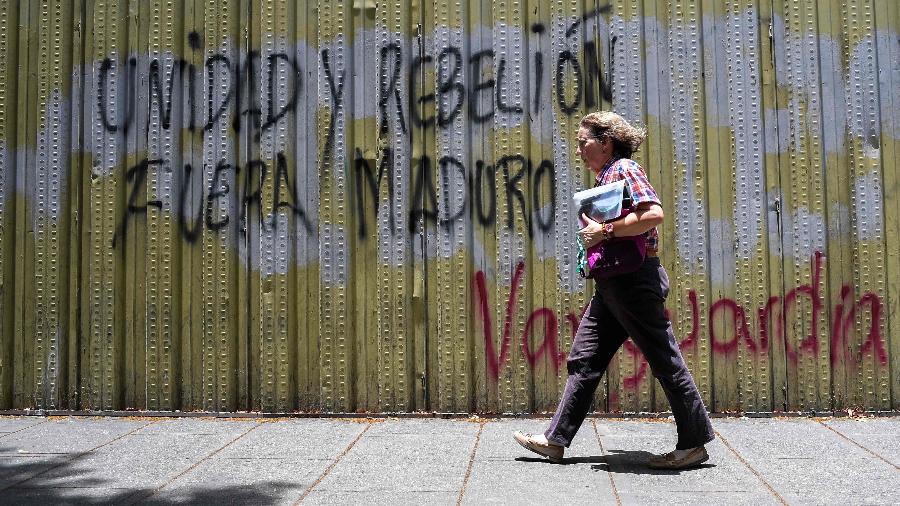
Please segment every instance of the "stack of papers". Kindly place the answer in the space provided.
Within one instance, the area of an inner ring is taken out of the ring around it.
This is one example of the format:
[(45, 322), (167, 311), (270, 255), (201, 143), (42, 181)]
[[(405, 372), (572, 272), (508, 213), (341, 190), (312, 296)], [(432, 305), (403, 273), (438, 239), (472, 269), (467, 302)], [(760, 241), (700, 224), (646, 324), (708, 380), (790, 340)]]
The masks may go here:
[(585, 214), (592, 219), (598, 222), (605, 222), (619, 217), (622, 212), (622, 207), (625, 190), (625, 181), (621, 180), (612, 183), (595, 187), (575, 193), (573, 196), (573, 200), (578, 211), (578, 216)]

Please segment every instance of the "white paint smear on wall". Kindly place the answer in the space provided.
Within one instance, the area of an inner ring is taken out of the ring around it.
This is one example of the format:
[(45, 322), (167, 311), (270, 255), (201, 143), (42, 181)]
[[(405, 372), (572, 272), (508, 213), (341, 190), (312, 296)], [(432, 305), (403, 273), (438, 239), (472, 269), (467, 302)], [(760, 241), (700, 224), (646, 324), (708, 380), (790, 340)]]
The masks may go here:
[[(786, 30), (782, 38), (783, 50), (776, 52), (784, 57), (776, 62), (776, 74), (784, 78), (783, 85), (789, 88), (787, 108), (789, 112), (789, 149), (799, 153), (805, 145), (804, 139), (810, 135), (818, 135), (821, 127), (821, 109), (818, 88), (820, 81), (817, 66), (807, 64), (808, 58), (813, 55), (818, 46), (815, 33), (797, 33)], [(776, 37), (777, 45), (780, 37)]]
[(844, 70), (841, 61), (841, 49), (837, 42), (827, 37), (820, 37), (818, 45), (819, 51), (820, 79), (821, 94), (822, 101), (825, 105), (822, 109), (823, 119), (822, 126), (825, 154), (842, 153), (845, 149), (845, 140), (847, 121), (847, 110), (845, 106)]
[[(775, 48), (776, 82), (781, 86), (789, 89), (788, 100), (789, 121), (787, 125), (791, 144), (782, 148), (799, 151), (804, 144), (804, 138), (809, 135), (820, 136), (823, 128), (823, 109), (821, 103), (820, 84), (824, 90), (830, 86), (828, 82), (823, 83), (823, 79), (833, 78), (833, 75), (820, 74), (818, 62), (820, 41), (817, 34), (809, 31), (801, 32), (791, 31), (782, 17), (776, 15), (773, 23)], [(821, 70), (828, 71), (826, 66)], [(826, 44), (826, 50), (831, 51)]]
[(770, 108), (766, 108), (764, 112), (765, 134), (765, 154), (779, 154), (786, 151), (789, 141), (789, 112), (785, 109), (780, 109), (774, 110)]
[(276, 274), (283, 275), (288, 273), (290, 261), (287, 249), (290, 229), (288, 216), (281, 212), (273, 216), (264, 217), (265, 226), (260, 227), (259, 232), (260, 252), (259, 268), (260, 276), (264, 279)]
[[(333, 103), (330, 89), (323, 62), (319, 58), (318, 87), (320, 104), (326, 104), (333, 113), (329, 115), (329, 122), (334, 118), (334, 134), (332, 148), (328, 154), (330, 161), (328, 169), (331, 173), (320, 177), (331, 177), (332, 183), (330, 195), (324, 196), (320, 193), (320, 199), (327, 197), (330, 201), (333, 215), (319, 217), (327, 223), (320, 223), (320, 265), (322, 282), (327, 286), (342, 286), (346, 285), (349, 258), (347, 238), (346, 223), (351, 213), (351, 200), (347, 176), (346, 163), (348, 154), (344, 136), (347, 113), (347, 102), (343, 101), (336, 108)], [(329, 50), (329, 68), (335, 83), (346, 69), (348, 77), (351, 73), (352, 61), (348, 53), (352, 53), (352, 48), (348, 48), (343, 35), (327, 43)], [(339, 220), (344, 222), (335, 223), (331, 220)]]
[(668, 53), (669, 43), (666, 28), (654, 17), (644, 17), (643, 21), (644, 29), (644, 51), (646, 79), (646, 93), (647, 113), (652, 118), (656, 118), (661, 125), (671, 126), (671, 109), (667, 99), (670, 95), (669, 86), (670, 76), (668, 63)]
[(700, 85), (700, 55), (685, 41), (698, 39), (697, 28), (692, 26), (685, 27), (677, 26), (670, 33), (671, 96), (672, 122), (672, 136), (676, 164), (684, 169), (684, 176), (679, 183), (680, 191), (675, 197), (676, 218), (680, 228), (677, 238), (677, 251), (689, 274), (696, 273), (695, 269), (705, 269), (705, 261), (707, 249), (706, 234), (707, 221), (705, 207), (696, 193), (697, 141), (693, 123), (697, 117), (694, 100), (695, 87)]
[(718, 127), (729, 126), (731, 114), (729, 110), (736, 106), (729, 93), (732, 87), (729, 78), (734, 79), (739, 71), (737, 56), (733, 51), (740, 51), (747, 39), (751, 38), (755, 41), (757, 33), (741, 33), (740, 29), (733, 28), (736, 22), (740, 26), (742, 19), (738, 16), (716, 17), (706, 13), (702, 16), (704, 71), (705, 125)]
[[(552, 121), (547, 127), (552, 133), (553, 160), (556, 177), (556, 194), (557, 208), (555, 225), (556, 233), (556, 256), (558, 260), (558, 274), (560, 289), (569, 294), (584, 290), (584, 282), (577, 273), (575, 263), (577, 251), (575, 234), (579, 227), (572, 196), (575, 191), (584, 189), (581, 182), (583, 177), (581, 171), (585, 170), (581, 162), (574, 159), (574, 137), (576, 132), (563, 128), (556, 118), (558, 113), (554, 112)], [(550, 50), (550, 58), (545, 59), (545, 71), (549, 74), (555, 73), (557, 55), (566, 50), (578, 51), (573, 41), (576, 37), (565, 37), (565, 31), (576, 18), (567, 17), (554, 19), (549, 28)], [(545, 90), (547, 101), (556, 102), (556, 91), (551, 87)], [(572, 123), (578, 123), (576, 118)]]
[(122, 65), (118, 64), (120, 57), (115, 50), (106, 56), (116, 63), (106, 75), (105, 92), (101, 95), (99, 77), (102, 64), (99, 60), (94, 62), (85, 78), (85, 87), (92, 103), (84, 105), (90, 113), (84, 116), (84, 129), (86, 133), (84, 150), (92, 155), (91, 175), (95, 178), (103, 178), (111, 175), (119, 163), (119, 154), (118, 143), (121, 136), (114, 133), (108, 133), (102, 119), (101, 110), (101, 101), (108, 120), (113, 123), (117, 123), (119, 107), (117, 107), (119, 73)]
[[(274, 214), (271, 208), (261, 210), (263, 222), (258, 236), (259, 248), (259, 266), (260, 276), (264, 279), (275, 274), (287, 275), (288, 267), (293, 250), (290, 246), (289, 223), (290, 208), (281, 208)], [(288, 146), (287, 121), (285, 117), (259, 134), (260, 157), (272, 165), (269, 169), (274, 186), (279, 184), (276, 154), (286, 151), (293, 153), (294, 146)], [(260, 79), (260, 89), (269, 89), (272, 93), (260, 93), (260, 107), (262, 111), (281, 111), (289, 101), (291, 82), (275, 78), (283, 74), (264, 72)], [(260, 52), (261, 61), (268, 63), (274, 54), (288, 54), (288, 41), (282, 37), (266, 37)], [(227, 133), (228, 123), (219, 121), (213, 129), (214, 135), (210, 140), (215, 146), (225, 146), (228, 142)], [(291, 196), (282, 196), (287, 201)], [(210, 181), (213, 175), (209, 173)], [(228, 47), (220, 50), (227, 51)]]
[[(564, 31), (577, 17), (550, 20), (547, 33), (535, 34), (500, 22), (491, 27), (476, 25), (471, 32), (440, 26), (422, 40), (433, 60), (431, 70), (438, 71), (437, 53), (450, 44), (463, 49), (460, 80), (471, 94), (472, 70), (467, 57), (480, 49), (494, 48), (493, 72), (505, 60), (503, 88), (482, 96), (481, 111), (495, 108), (494, 128), (512, 128), (531, 118), (530, 136), (553, 146), (557, 180), (556, 232), (534, 240), (540, 258), (570, 258), (574, 233), (570, 197), (581, 179), (581, 166), (570, 166), (572, 132), (561, 131), (553, 111), (556, 98), (552, 87), (557, 55), (565, 48), (581, 53), (585, 36), (597, 41), (601, 64), (615, 66), (613, 107), (631, 120), (640, 121), (643, 109), (672, 130), (675, 162), (686, 170), (674, 206), (684, 226), (676, 242), (678, 254), (691, 265), (707, 251), (705, 209), (696, 185), (698, 140), (693, 126), (700, 113), (692, 99), (694, 88), (702, 83), (705, 107), (702, 127), (729, 124), (736, 137), (736, 253), (745, 258), (754, 254), (767, 195), (762, 177), (760, 142), (767, 154), (801, 145), (818, 121), (826, 153), (843, 152), (845, 131), (864, 141), (861, 156), (877, 158), (880, 134), (898, 137), (900, 92), (900, 66), (895, 31), (880, 31), (852, 46), (846, 70), (841, 64), (841, 41), (811, 32), (791, 33), (780, 15), (772, 19), (776, 61), (783, 63), (775, 74), (777, 85), (792, 89), (786, 108), (761, 112), (758, 94), (762, 67), (757, 39), (762, 29), (755, 8), (722, 17), (703, 17), (702, 26), (678, 23), (669, 29), (652, 16), (627, 21), (615, 15), (608, 23), (603, 16), (579, 28), (576, 36), (564, 37)], [(310, 223), (318, 224), (318, 137), (317, 106), (334, 106), (320, 51), (302, 41), (292, 48), (303, 76), (297, 110), (262, 136), (261, 155), (272, 158), (281, 149), (295, 149), (293, 175)], [(332, 78), (340, 79), (339, 59), (343, 57), (345, 114), (337, 132), (351, 119), (377, 118), (379, 58), (371, 58), (386, 41), (397, 41), (402, 49), (400, 91), (406, 126), (411, 128), (408, 77), (410, 56), (418, 53), (418, 41), (379, 28), (357, 32), (350, 48), (343, 39), (327, 41), (320, 47), (329, 51)], [(122, 168), (122, 132), (108, 132), (101, 120), (97, 97), (104, 96), (108, 120), (115, 125), (124, 121), (126, 58), (112, 51), (107, 56), (117, 63), (110, 69), (102, 94), (98, 88), (99, 60), (76, 72), (88, 98), (84, 114), (85, 150), (93, 155), (92, 175), (105, 177)], [(380, 205), (378, 220), (379, 256), (399, 265), (406, 263), (411, 239), (407, 231), (412, 150), (405, 135), (389, 135), (394, 154), (394, 201)], [(168, 78), (178, 59), (169, 51), (136, 56), (139, 69), (148, 69), (151, 59), (159, 59), (164, 97), (173, 96), (172, 126), (147, 143), (147, 157), (182, 149), (176, 124), (185, 102), (177, 100), (184, 90), (169, 90)], [(460, 159), (471, 174), (475, 160), (466, 158), (474, 141), (466, 96), (462, 113), (447, 130), (438, 132), (438, 149), (432, 158), (434, 174), (440, 174), (439, 159), (446, 154)], [(163, 210), (177, 213), (179, 184), (196, 184), (196, 191), (208, 192), (211, 174), (196, 174), (186, 183), (174, 164), (171, 171), (158, 170), (149, 195), (162, 201)], [(234, 157), (229, 122), (235, 108), (229, 106), (219, 125), (204, 135), (205, 162)], [(297, 221), (292, 240), (296, 245), (280, 242), (273, 251), (281, 262), (286, 255), (301, 265), (319, 260), (318, 246), (296, 237), (313, 235)], [(438, 231), (438, 254), (445, 257), (477, 247), (467, 242), (465, 230), (473, 225), (467, 211), (450, 229)], [(66, 177), (47, 187), (35, 212), (58, 218)], [(444, 218), (473, 196), (439, 186), (439, 215)], [(67, 104), (62, 100), (44, 115), (58, 129), (70, 124)], [(543, 53), (540, 109), (533, 111), (535, 52)], [(352, 166), (353, 151), (335, 138), (333, 167)], [(207, 97), (206, 67), (199, 67), (196, 93), (205, 100), (222, 97), (222, 86), (215, 86), (213, 97)], [(219, 211), (237, 219), (236, 178), (229, 199), (217, 199)], [(291, 42), (267, 38), (260, 60), (277, 50), (290, 52)], [(183, 211), (189, 220), (206, 209), (201, 199), (187, 199)], [(498, 92), (505, 104), (522, 105), (526, 114), (501, 112), (494, 101)], [(387, 108), (391, 130), (400, 131), (393, 95)], [(230, 40), (204, 54), (236, 54)], [(161, 118), (154, 99), (146, 112), (152, 128)], [(68, 150), (46, 155), (68, 167)], [(224, 82), (230, 69), (214, 66), (217, 82)], [(207, 107), (197, 107), (196, 124), (206, 123)], [(561, 270), (567, 288), (575, 289), (579, 282)], [(701, 37), (707, 41), (706, 55), (690, 42)], [(449, 110), (458, 98), (451, 93), (440, 98)], [(606, 46), (614, 36), (617, 42), (612, 62)], [(258, 87), (267, 90), (269, 76), (262, 71)], [(278, 107), (287, 103), (287, 89), (279, 90)], [(766, 125), (762, 139), (757, 140), (754, 125)], [(290, 121), (294, 121), (296, 137), (289, 139)], [(38, 169), (45, 172), (54, 169), (49, 161)], [(267, 111), (267, 93), (263, 92), (261, 108)], [(129, 128), (139, 128), (136, 112)], [(505, 218), (499, 215), (496, 227), (504, 227)], [(20, 191), (35, 191), (20, 181)], [(0, 195), (0, 211), (5, 207), (5, 196)], [(582, 75), (588, 68), (581, 57)], [(10, 175), (14, 163), (3, 169)], [(49, 139), (53, 131), (39, 133)], [(393, 70), (393, 60), (384, 67)]]
[[(136, 55), (138, 73), (148, 75), (151, 60), (159, 60), (163, 102), (172, 100), (170, 128), (162, 128), (162, 113), (152, 90), (136, 98), (139, 102), (127, 128), (143, 128), (139, 120), (145, 115), (148, 123), (146, 153), (142, 153), (141, 144), (129, 144), (129, 149), (136, 146), (142, 158), (163, 159), (164, 165), (150, 165), (145, 181), (149, 199), (159, 200), (163, 211), (174, 214), (181, 212), (190, 224), (199, 213), (205, 212), (206, 202), (200, 198), (186, 199), (182, 208), (179, 201), (180, 189), (185, 185), (192, 186), (193, 195), (208, 194), (215, 164), (222, 160), (234, 167), (237, 162), (231, 127), (235, 107), (232, 99), (221, 118), (208, 131), (201, 130), (209, 114), (206, 106), (197, 106), (195, 124), (200, 126), (202, 167), (195, 163), (189, 181), (184, 177), (183, 165), (197, 155), (190, 145), (179, 140), (182, 135), (189, 135), (181, 127), (186, 125), (188, 113), (185, 105), (186, 79), (179, 79), (179, 70), (175, 70), (175, 90), (170, 88), (169, 78), (179, 59), (171, 51)], [(275, 178), (274, 153), (284, 150), (288, 155), (289, 170), (295, 170), (291, 177), (296, 186), (309, 220), (314, 225), (318, 219), (318, 187), (316, 102), (319, 98), (332, 104), (327, 80), (315, 86), (317, 69), (324, 76), (317, 51), (302, 42), (293, 47), (285, 40), (273, 39), (262, 48), (260, 60), (265, 67), (256, 77), (261, 111), (268, 111), (268, 88), (267, 57), (275, 52), (292, 53), (303, 74), (296, 110), (263, 133), (260, 139), (260, 157), (270, 164), (268, 177)], [(110, 132), (103, 124), (96, 96), (106, 95), (107, 122), (118, 125), (125, 121), (123, 88), (127, 64), (117, 61), (118, 55), (113, 52), (107, 56), (117, 63), (110, 67), (102, 95), (98, 88), (101, 62), (95, 62), (88, 71), (76, 70), (93, 97), (83, 121), (86, 132), (85, 150), (94, 155), (91, 170), (95, 178), (111, 176), (115, 170), (124, 170), (121, 145), (124, 141), (121, 125), (118, 132)], [(246, 64), (247, 54), (241, 54), (228, 70), (221, 65), (213, 66), (213, 96), (209, 96), (207, 68), (202, 65), (195, 71), (199, 80), (195, 90), (199, 104), (203, 104), (211, 98), (218, 104), (227, 90), (234, 66)], [(216, 199), (213, 211), (237, 220), (242, 206), (237, 200), (238, 177), (235, 170), (221, 173), (220, 181), (230, 187), (228, 197)], [(293, 83), (285, 63), (278, 59), (279, 68), (275, 78), (289, 76), (276, 82), (276, 111), (286, 105)], [(305, 263), (318, 258), (318, 249), (302, 244), (296, 248), (297, 263)], [(226, 40), (219, 46), (207, 50), (205, 56), (237, 54), (231, 40)], [(278, 249), (279, 256), (295, 256), (293, 245), (283, 242)], [(300, 226), (294, 236), (316, 234)], [(297, 138), (289, 138), (292, 121), (296, 122)], [(245, 89), (240, 107), (246, 109), (249, 98)], [(249, 128), (249, 116), (243, 116), (242, 127)], [(307, 144), (303, 157), (297, 139)], [(240, 254), (245, 264), (249, 261), (246, 250)], [(259, 258), (254, 258), (252, 268), (259, 268)], [(343, 98), (349, 100), (351, 93), (345, 88)], [(234, 239), (229, 233), (226, 240)]]
[[(724, 100), (729, 106), (729, 125), (734, 135), (735, 179), (735, 206), (733, 210), (732, 221), (736, 229), (736, 255), (742, 259), (751, 259), (759, 243), (759, 235), (765, 211), (763, 206), (766, 201), (766, 177), (761, 146), (764, 142), (765, 135), (761, 127), (762, 123), (761, 111), (762, 103), (759, 74), (760, 65), (759, 54), (754, 42), (759, 30), (756, 11), (747, 10), (726, 19), (722, 38), (723, 52), (719, 54), (728, 61), (720, 66), (728, 69), (726, 75), (719, 77), (727, 90)], [(716, 251), (717, 245), (713, 242), (711, 250)]]
[(825, 251), (826, 235), (826, 224), (823, 216), (818, 213), (810, 213), (808, 208), (803, 205), (793, 210), (782, 208), (782, 228), (784, 232), (784, 255), (792, 256), (795, 262), (804, 262), (813, 257), (815, 251)]
[(820, 127), (826, 153), (846, 153), (844, 135), (848, 128), (851, 135), (863, 140), (865, 157), (876, 158), (880, 156), (878, 140), (882, 134), (882, 126), (886, 125), (892, 129), (885, 133), (896, 139), (900, 136), (900, 111), (887, 105), (900, 103), (900, 62), (900, 52), (897, 48), (898, 33), (881, 29), (873, 36), (864, 37), (851, 48), (849, 61), (845, 68), (841, 59), (843, 42), (830, 36), (812, 32), (794, 33), (788, 30), (782, 16), (774, 16), (773, 23), (776, 62), (782, 62), (783, 70), (775, 73), (777, 85), (791, 89), (792, 96), (801, 97), (805, 106), (809, 108), (803, 116), (794, 116), (805, 125), (821, 117)]
[(48, 94), (40, 128), (37, 134), (37, 145), (35, 165), (26, 167), (26, 172), (34, 171), (26, 177), (26, 191), (33, 206), (32, 213), (34, 232), (43, 232), (40, 222), (47, 220), (58, 222), (63, 205), (62, 196), (68, 195), (67, 186), (71, 166), (69, 140), (70, 124), (70, 102), (62, 98), (61, 90), (55, 89)]
[[(610, 40), (616, 39), (613, 56), (614, 61), (606, 64), (612, 64), (615, 71), (613, 77), (613, 109), (634, 125), (639, 126), (643, 124), (643, 114), (644, 92), (642, 88), (644, 81), (643, 75), (645, 71), (641, 35), (641, 19), (626, 21), (615, 15), (609, 28), (610, 32)], [(603, 71), (604, 81), (608, 74)], [(599, 95), (596, 102), (600, 103)], [(597, 49), (602, 52), (602, 47)]]
[(853, 181), (853, 209), (855, 217), (855, 223), (859, 239), (863, 241), (880, 241), (884, 234), (884, 206), (882, 190), (882, 184), (880, 178), (880, 169), (860, 176)]
[[(384, 162), (387, 169), (383, 177), (382, 186), (386, 188), (390, 185), (388, 179), (392, 174), (394, 190), (393, 200), (380, 200), (377, 218), (378, 240), (378, 260), (383, 264), (398, 267), (404, 265), (416, 242), (408, 231), (408, 219), (412, 196), (410, 195), (413, 182), (413, 174), (420, 169), (417, 163), (413, 163), (410, 136), (402, 134), (402, 125), (397, 113), (395, 98), (381, 96), (382, 86), (378, 85), (375, 101), (387, 100), (386, 110), (388, 134), (385, 139), (387, 150), (381, 150), (380, 155), (391, 154), (392, 158)], [(381, 47), (396, 43), (404, 56), (414, 47), (413, 42), (398, 33), (388, 31), (384, 26), (376, 26), (376, 43)], [(383, 67), (388, 74), (384, 77), (389, 85), (396, 62), (394, 53), (388, 51), (386, 63), (381, 63), (379, 52), (377, 67), (380, 71)], [(408, 80), (400, 78), (394, 87), (399, 90), (401, 97), (407, 97), (409, 92)], [(409, 74), (408, 59), (400, 59), (400, 77), (405, 76)], [(383, 160), (375, 159), (372, 168), (377, 176)], [(376, 223), (374, 214), (367, 210), (367, 223), (371, 224)], [(375, 128), (379, 128), (381, 117), (377, 119)], [(379, 73), (375, 78), (378, 83), (382, 78)], [(437, 44), (437, 34), (431, 43)], [(405, 118), (407, 129), (411, 126)], [(405, 104), (402, 110), (407, 111)], [(379, 111), (375, 117), (381, 116)], [(426, 53), (433, 50), (426, 49)]]
[[(787, 34), (786, 32), (787, 28), (783, 16), (779, 15), (774, 15), (771, 21), (770, 32), (772, 37), (774, 56), (774, 62), (786, 62), (787, 60), (785, 43)], [(780, 87), (785, 87), (790, 85), (787, 73), (783, 72), (775, 72), (776, 84)]]
[[(462, 100), (462, 108), (447, 129), (436, 128), (436, 151), (431, 158), (431, 169), (436, 181), (435, 188), (437, 200), (437, 216), (438, 226), (434, 229), (438, 256), (445, 259), (466, 248), (466, 230), (471, 228), (470, 213), (466, 212), (469, 198), (466, 178), (459, 166), (450, 160), (455, 160), (465, 166), (465, 157), (464, 148), (466, 144), (468, 116), (468, 101), (454, 93), (441, 97), (445, 102), (446, 111), (452, 110), (457, 101)], [(464, 47), (464, 35), (461, 29), (438, 25), (435, 30), (434, 49), (451, 47)], [(458, 80), (465, 83), (471, 67), (464, 61), (449, 64), (442, 70), (444, 80), (450, 79), (450, 73), (457, 63), (460, 69)], [(461, 209), (463, 214), (452, 221), (450, 218), (458, 215)]]
[[(377, 94), (372, 92), (373, 83), (379, 85), (378, 77), (380, 57), (378, 42), (378, 31), (373, 29), (359, 29), (354, 32), (353, 46), (352, 51), (354, 63), (353, 68), (348, 70), (347, 75), (344, 80), (343, 100), (352, 99), (352, 115), (354, 119), (371, 118), (377, 117)], [(315, 62), (317, 57), (315, 49), (308, 47), (304, 42), (304, 49), (312, 53), (303, 60), (297, 61)], [(339, 86), (339, 76), (333, 74), (335, 86)], [(352, 97), (349, 96), (351, 81), (353, 88)], [(298, 57), (302, 56), (298, 44)]]
[[(319, 258), (318, 246), (319, 201), (319, 157), (318, 146), (320, 133), (317, 124), (316, 90), (313, 86), (301, 85), (300, 93), (294, 116), (288, 115), (287, 121), (294, 121), (294, 145), (295, 159), (288, 169), (293, 168), (293, 175), (299, 202), (303, 207), (311, 229), (306, 229), (302, 221), (297, 218), (294, 222), (294, 233), (297, 238), (294, 256), (296, 265), (301, 266), (317, 263)], [(298, 41), (294, 49), (294, 55), (303, 75), (303, 83), (315, 82), (317, 68), (318, 54), (315, 48), (310, 46), (304, 41)], [(345, 84), (345, 96), (347, 88)]]
[[(493, 101), (489, 96), (487, 102), (494, 102), (493, 106), (495, 111), (494, 124), (496, 128), (511, 129), (522, 125), (526, 117), (525, 111), (531, 110), (528, 104), (528, 83), (526, 70), (531, 53), (526, 53), (525, 37), (521, 28), (511, 26), (502, 22), (497, 22), (493, 29), (495, 87)], [(520, 108), (523, 112), (504, 111), (499, 107), (501, 103), (508, 108), (513, 109)], [(500, 64), (501, 60), (505, 60), (502, 79), (499, 79)], [(463, 34), (460, 34), (458, 47), (463, 47), (462, 42)], [(470, 94), (475, 89), (467, 89)], [(480, 76), (472, 76), (481, 80)], [(475, 82), (471, 79), (466, 82)], [(472, 55), (476, 52), (473, 48)]]
[[(158, 98), (151, 86), (148, 120), (147, 143), (147, 160), (163, 160), (164, 166), (154, 165), (147, 167), (146, 180), (149, 198), (160, 201), (162, 211), (171, 215), (177, 212), (176, 173), (181, 174), (182, 170), (181, 163), (183, 154), (179, 152), (182, 143), (176, 143), (176, 136), (180, 136), (182, 131), (178, 126), (179, 120), (183, 121), (183, 114), (187, 113), (186, 108), (180, 106), (185, 102), (183, 95), (183, 89), (176, 87), (177, 91), (170, 88), (170, 81), (167, 76), (172, 75), (176, 59), (175, 55), (170, 51), (161, 52), (153, 51), (150, 55), (151, 60), (156, 59), (159, 63), (162, 98)], [(169, 129), (163, 127), (163, 117), (164, 111), (155, 105), (159, 99), (166, 104), (166, 97), (171, 97), (172, 105)]]
[[(555, 101), (555, 95), (552, 87), (556, 56), (552, 49), (552, 41), (547, 33), (538, 33), (528, 32), (528, 63), (526, 72), (529, 92), (524, 100), (523, 107), (531, 120), (528, 126), (532, 138), (540, 144), (552, 144), (558, 140), (553, 133), (556, 120), (553, 105)], [(542, 63), (542, 69), (539, 77), (535, 61), (537, 53), (541, 53)], [(480, 39), (476, 37), (470, 41), (481, 44)], [(552, 28), (550, 32), (554, 34), (554, 30), (564, 30), (564, 28)], [(490, 32), (487, 39), (483, 39), (490, 43)], [(475, 30), (482, 30), (479, 25)], [(538, 102), (534, 104), (537, 96)]]
[(852, 48), (848, 67), (846, 91), (849, 119), (848, 125), (850, 133), (863, 141), (863, 145), (867, 147), (864, 151), (865, 155), (871, 158), (878, 158), (879, 139), (881, 132), (881, 127), (879, 119), (878, 94), (878, 71), (876, 65), (874, 41), (872, 35), (863, 38)]

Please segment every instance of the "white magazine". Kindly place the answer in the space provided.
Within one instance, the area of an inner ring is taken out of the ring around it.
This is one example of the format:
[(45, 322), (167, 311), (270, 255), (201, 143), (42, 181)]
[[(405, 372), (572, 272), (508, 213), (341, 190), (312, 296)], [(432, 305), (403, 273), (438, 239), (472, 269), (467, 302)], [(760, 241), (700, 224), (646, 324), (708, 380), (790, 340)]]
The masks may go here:
[(578, 216), (585, 214), (597, 222), (603, 222), (617, 218), (622, 214), (622, 207), (625, 190), (625, 180), (620, 180), (615, 182), (595, 187), (575, 193), (573, 196), (573, 200), (578, 211)]

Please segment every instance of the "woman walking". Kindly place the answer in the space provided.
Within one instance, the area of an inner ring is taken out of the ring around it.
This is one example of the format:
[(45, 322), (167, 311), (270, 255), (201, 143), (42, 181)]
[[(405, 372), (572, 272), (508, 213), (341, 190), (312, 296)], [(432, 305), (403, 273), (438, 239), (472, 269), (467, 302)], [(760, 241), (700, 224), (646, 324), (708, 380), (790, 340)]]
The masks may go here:
[(664, 216), (660, 201), (640, 165), (630, 158), (644, 140), (646, 131), (634, 127), (612, 111), (587, 114), (581, 121), (577, 136), (577, 153), (596, 176), (596, 184), (601, 185), (624, 180), (632, 198), (633, 212), (609, 223), (599, 223), (582, 214), (584, 227), (578, 232), (586, 249), (615, 237), (644, 236), (646, 241), (646, 258), (637, 270), (597, 281), (594, 293), (579, 326), (567, 359), (568, 378), (556, 412), (543, 436), (515, 432), (514, 437), (522, 446), (555, 462), (559, 462), (588, 413), (593, 395), (612, 357), (628, 337), (639, 347), (666, 395), (675, 419), (678, 440), (674, 451), (649, 458), (648, 465), (653, 468), (680, 469), (696, 466), (709, 459), (704, 446), (714, 438), (713, 429), (698, 390), (678, 347), (671, 324), (665, 313), (664, 303), (669, 291), (668, 277), (657, 256), (659, 241), (657, 227), (663, 222)]

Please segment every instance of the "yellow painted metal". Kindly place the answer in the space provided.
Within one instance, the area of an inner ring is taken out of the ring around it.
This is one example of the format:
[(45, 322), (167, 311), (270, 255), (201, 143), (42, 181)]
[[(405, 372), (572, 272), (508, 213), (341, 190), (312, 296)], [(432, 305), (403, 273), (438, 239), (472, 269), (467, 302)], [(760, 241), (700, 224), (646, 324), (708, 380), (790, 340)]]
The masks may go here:
[(891, 65), (891, 72), (879, 72), (879, 98), (881, 122), (880, 126), (881, 132), (893, 132), (893, 135), (881, 135), (881, 166), (884, 180), (885, 254), (885, 287), (888, 297), (883, 306), (886, 351), (889, 358), (888, 362), (880, 364), (888, 370), (882, 369), (881, 388), (877, 403), (885, 409), (897, 409), (897, 392), (900, 388), (900, 374), (895, 373), (900, 369), (900, 325), (892, 315), (900, 314), (900, 297), (894, 296), (900, 288), (900, 242), (900, 179), (900, 142), (897, 138), (897, 132), (900, 121), (897, 112), (900, 108), (900, 97), (895, 93), (888, 95), (887, 90), (900, 90), (900, 76), (896, 71), (900, 66), (900, 41), (892, 45), (888, 35), (900, 32), (900, 5), (893, 1), (875, 1), (875, 32), (879, 34), (876, 40), (878, 45), (877, 64), (879, 68), (883, 65)]
[[(648, 140), (635, 155), (662, 199), (661, 258), (671, 281), (667, 304), (676, 337), (709, 409), (716, 411), (900, 410), (898, 135), (900, 8), (889, 0), (641, 0), (362, 1), (308, 2), (241, 0), (43, 0), (0, 5), (0, 408), (410, 412), (552, 412), (567, 377), (565, 355), (593, 286), (574, 273), (576, 220), (570, 194), (593, 183), (577, 156), (573, 140), (583, 113), (607, 108), (648, 129)], [(667, 401), (638, 349), (629, 343), (614, 358), (594, 400), (597, 411), (666, 411)]]

